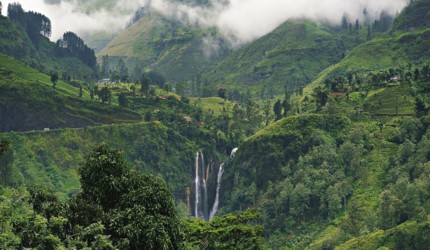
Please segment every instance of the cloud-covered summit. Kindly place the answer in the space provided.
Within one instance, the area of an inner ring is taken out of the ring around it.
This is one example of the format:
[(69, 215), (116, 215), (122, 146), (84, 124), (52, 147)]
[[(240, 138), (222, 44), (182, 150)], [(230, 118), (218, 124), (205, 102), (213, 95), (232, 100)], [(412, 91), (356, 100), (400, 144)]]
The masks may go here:
[[(293, 18), (305, 18), (317, 21), (325, 21), (334, 24), (340, 23), (342, 17), (345, 13), (353, 20), (363, 18), (363, 10), (366, 8), (371, 18), (377, 18), (383, 9), (393, 15), (403, 9), (409, 0), (305, 0), (210, 0), (208, 5), (189, 4), (190, 1), (156, 0), (21, 0), (20, 2), (25, 10), (31, 10), (43, 13), (50, 18), (53, 24), (53, 39), (57, 39), (66, 31), (72, 31), (79, 34), (97, 31), (117, 32), (123, 29), (134, 13), (139, 7), (145, 5), (171, 18), (175, 18), (193, 25), (208, 27), (217, 27), (224, 36), (233, 44), (240, 44), (252, 41), (268, 33), (287, 20)], [(7, 8), (7, 4), (16, 0), (2, 0), (5, 14)]]

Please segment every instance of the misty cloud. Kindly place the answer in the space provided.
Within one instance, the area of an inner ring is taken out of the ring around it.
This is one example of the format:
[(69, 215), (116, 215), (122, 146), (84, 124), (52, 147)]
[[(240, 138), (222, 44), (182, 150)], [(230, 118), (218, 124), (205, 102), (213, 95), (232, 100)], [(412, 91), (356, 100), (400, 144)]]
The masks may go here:
[[(285, 21), (292, 18), (305, 18), (317, 21), (325, 21), (334, 24), (340, 23), (342, 16), (346, 13), (352, 20), (363, 19), (363, 9), (366, 8), (371, 18), (377, 18), (383, 9), (393, 15), (405, 6), (409, 0), (278, 0), (212, 0), (210, 7), (195, 6), (177, 3), (167, 0), (121, 0), (113, 1), (91, 0), (21, 0), (20, 2), (25, 10), (31, 10), (43, 13), (50, 18), (53, 24), (53, 34), (52, 39), (57, 39), (66, 31), (72, 31), (79, 34), (97, 31), (105, 31), (113, 33), (123, 29), (134, 13), (138, 8), (150, 2), (152, 9), (159, 12), (168, 17), (177, 19), (192, 25), (207, 27), (217, 27), (222, 35), (234, 46), (252, 41), (270, 32)], [(17, 0), (2, 0), (4, 6)]]
[[(25, 11), (34, 11), (42, 13), (52, 20), (52, 40), (56, 40), (62, 36), (66, 31), (71, 31), (76, 33), (79, 35), (86, 33), (100, 31), (105, 31), (111, 33), (115, 33), (123, 29), (133, 14), (144, 1), (126, 0), (119, 1), (110, 5), (99, 5), (103, 8), (93, 9), (87, 11), (91, 6), (88, 4), (92, 1), (72, 0), (63, 1), (57, 0), (49, 0), (45, 1), (41, 0), (18, 0), (18, 1), (23, 7)], [(3, 0), (2, 1), (4, 7), (3, 14), (6, 15), (8, 3), (17, 2), (17, 0)]]
[(213, 0), (211, 7), (207, 8), (197, 7), (181, 4), (174, 4), (166, 0), (153, 0), (152, 3), (153, 8), (168, 16), (176, 18), (194, 25), (207, 26), (216, 26), (224, 36), (234, 45), (238, 45), (252, 41), (271, 32), (277, 27), (288, 19), (297, 18), (305, 18), (317, 21), (325, 21), (334, 24), (339, 24), (343, 15), (347, 14), (352, 21), (364, 19), (363, 10), (366, 8), (371, 19), (375, 19), (379, 17), (380, 13), (384, 10), (393, 15), (402, 10), (406, 5), (409, 0), (319, 0), (321, 1), (310, 0), (231, 0), (227, 3), (222, 0)]

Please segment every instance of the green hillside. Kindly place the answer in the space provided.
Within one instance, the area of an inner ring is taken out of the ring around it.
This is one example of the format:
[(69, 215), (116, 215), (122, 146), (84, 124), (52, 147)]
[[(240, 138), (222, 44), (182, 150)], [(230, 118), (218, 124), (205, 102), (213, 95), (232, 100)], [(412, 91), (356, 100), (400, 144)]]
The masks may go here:
[(103, 104), (90, 100), (88, 92), (82, 98), (78, 98), (79, 94), (79, 89), (70, 85), (60, 81), (57, 85), (56, 89), (53, 89), (50, 77), (24, 65), (24, 64), (0, 53), (0, 104), (0, 115), (3, 119), (0, 119), (0, 131), (17, 131), (40, 130), (47, 128), (82, 127), (90, 125), (109, 123), (139, 122), (142, 118), (139, 114), (126, 109)]
[(428, 0), (419, 0), (415, 1), (411, 1), (409, 5), (404, 9), (396, 19), (392, 27), (392, 31), (406, 31), (428, 26), (430, 25), (430, 5)]
[(84, 79), (88, 80), (92, 78), (94, 71), (77, 58), (69, 56), (63, 57), (57, 56), (55, 52), (55, 43), (52, 43), (46, 36), (39, 35), (37, 42), (32, 41), (23, 27), (3, 16), (0, 16), (0, 53), (8, 55), (46, 74), (50, 74), (51, 72), (55, 72), (61, 76), (65, 74), (75, 79)]
[[(146, 14), (137, 22), (119, 34), (102, 50), (98, 54), (99, 56), (108, 55), (112, 58), (121, 58), (125, 59), (129, 69), (133, 70), (136, 66), (147, 71), (154, 71), (162, 74), (167, 81), (173, 82), (186, 81), (191, 79), (203, 70), (208, 69), (217, 61), (226, 55), (226, 46), (216, 36), (216, 32), (211, 30), (203, 30), (187, 26), (178, 21), (169, 20), (154, 11)], [(215, 42), (216, 48), (212, 48), (210, 44), (205, 45), (205, 39), (211, 39), (210, 42)]]
[(203, 79), (207, 82), (230, 88), (249, 89), (263, 97), (270, 98), (285, 90), (292, 91), (300, 88), (311, 82), (321, 70), (341, 60), (346, 51), (356, 45), (361, 40), (360, 35), (350, 35), (340, 31), (336, 31), (326, 25), (304, 20), (292, 20), (286, 22), (267, 35), (250, 44), (234, 52), (221, 62), (212, 70), (204, 75)]
[(189, 181), (193, 168), (193, 161), (195, 153), (199, 147), (197, 143), (189, 140), (158, 122), (142, 123), (88, 127), (83, 129), (62, 129), (45, 132), (11, 133), (2, 133), (0, 137), (10, 140), (13, 152), (12, 175), (9, 181), (12, 186), (42, 184), (64, 195), (71, 194), (80, 189), (76, 172), (84, 158), (95, 145), (104, 142), (115, 148), (124, 150), (132, 168), (138, 170), (162, 176), (166, 181), (178, 200), (186, 201), (185, 192), (187, 186), (192, 185)]
[[(267, 127), (248, 139), (241, 145), (233, 160), (226, 167), (222, 207), (224, 212), (244, 209), (248, 207), (256, 207), (263, 212), (268, 245), (275, 248), (283, 246), (300, 249), (307, 247), (318, 250), (326, 246), (335, 246), (366, 232), (377, 233), (379, 228), (389, 229), (408, 220), (413, 220), (429, 213), (428, 207), (429, 195), (424, 195), (426, 188), (420, 189), (427, 175), (423, 172), (429, 161), (428, 157), (423, 157), (429, 152), (427, 135), (429, 135), (427, 116), (422, 122), (416, 118), (392, 119), (389, 126), (380, 129), (377, 121), (359, 122), (351, 122), (348, 118), (332, 115), (309, 115), (285, 118)], [(401, 185), (405, 185), (423, 199), (410, 201)], [(412, 180), (405, 180), (404, 169), (416, 171)], [(420, 230), (408, 232), (408, 237), (420, 237)], [(383, 206), (393, 206), (391, 211)], [(362, 249), (371, 249), (374, 247), (363, 247)]]
[(270, 98), (286, 88), (289, 91), (300, 88), (313, 80), (318, 73), (328, 66), (341, 60), (348, 49), (352, 48), (364, 39), (364, 31), (353, 35), (329, 27), (325, 25), (303, 20), (288, 21), (269, 34), (250, 44), (231, 52), (223, 40), (218, 38), (216, 32), (212, 30), (203, 30), (190, 27), (174, 21), (167, 20), (155, 12), (145, 15), (136, 23), (115, 37), (98, 55), (109, 55), (113, 64), (116, 58), (125, 58), (131, 70), (137, 65), (142, 65), (148, 71), (155, 71), (163, 75), (170, 82), (188, 81), (188, 87), (191, 95), (206, 96), (214, 95), (218, 87), (239, 89), (244, 92), (243, 86), (264, 98)]
[(392, 68), (410, 63), (415, 64), (421, 64), (429, 61), (430, 55), (427, 49), (430, 45), (427, 38), (430, 33), (430, 28), (424, 27), (415, 31), (405, 32), (398, 32), (384, 37), (376, 38), (355, 48), (336, 66), (336, 70), (334, 74), (339, 72), (358, 71), (365, 71), (380, 70)]

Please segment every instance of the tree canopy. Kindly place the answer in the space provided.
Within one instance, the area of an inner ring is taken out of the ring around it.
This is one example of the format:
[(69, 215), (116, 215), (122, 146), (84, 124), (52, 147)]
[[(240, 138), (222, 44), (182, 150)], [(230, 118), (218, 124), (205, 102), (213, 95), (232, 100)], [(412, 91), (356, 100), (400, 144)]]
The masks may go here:
[(56, 52), (57, 56), (72, 56), (77, 58), (83, 62), (90, 67), (93, 68), (95, 67), (97, 63), (95, 54), (94, 50), (88, 47), (81, 38), (74, 33), (69, 31), (63, 34), (63, 37), (56, 42)]
[(21, 25), (26, 31), (33, 43), (37, 45), (39, 41), (39, 36), (42, 35), (49, 37), (51, 36), (51, 22), (49, 18), (44, 15), (40, 13), (34, 12), (33, 11), (25, 12), (22, 7), (20, 3), (9, 3), (7, 12), (9, 19)]
[[(179, 221), (174, 207), (173, 198), (163, 180), (155, 176), (147, 175), (131, 170), (127, 165), (123, 152), (111, 148), (103, 144), (94, 148), (92, 152), (87, 156), (85, 164), (79, 170), (82, 193), (74, 199), (72, 207), (78, 208), (71, 213), (76, 223), (81, 224), (95, 223), (101, 219), (114, 243), (121, 245), (126, 248), (135, 249), (177, 249), (181, 247), (183, 239), (179, 226)], [(86, 204), (87, 210), (80, 208), (75, 204)], [(78, 218), (87, 218), (82, 221)]]

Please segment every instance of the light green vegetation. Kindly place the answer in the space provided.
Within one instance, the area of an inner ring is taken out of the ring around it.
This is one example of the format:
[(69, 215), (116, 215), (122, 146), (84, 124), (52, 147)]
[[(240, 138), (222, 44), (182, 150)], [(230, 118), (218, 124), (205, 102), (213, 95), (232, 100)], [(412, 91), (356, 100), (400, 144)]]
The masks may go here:
[(40, 130), (46, 128), (73, 127), (79, 127), (90, 125), (108, 123), (113, 123), (134, 122), (142, 120), (141, 115), (129, 110), (109, 105), (104, 105), (95, 101), (90, 101), (88, 96), (82, 99), (78, 98), (79, 93), (79, 89), (60, 81), (54, 90), (49, 76), (43, 74), (7, 56), (0, 54), (0, 74), (1, 102), (3, 107), (1, 115), (9, 118), (1, 121), (1, 131), (8, 131), (12, 130), (19, 131)]
[[(1, 53), (0, 54), (0, 67), (8, 70), (15, 74), (17, 78), (31, 82), (37, 83), (47, 87), (52, 87), (51, 77), (36, 70), (28, 66), (21, 62)], [(78, 97), (79, 93), (79, 89), (68, 84), (60, 80), (57, 82), (56, 89), (61, 93), (73, 97)], [(90, 98), (89, 93), (85, 90), (83, 97), (83, 99), (89, 100)]]
[(6, 138), (10, 140), (14, 154), (13, 171), (11, 182), (13, 186), (19, 186), (25, 184), (42, 184), (59, 192), (64, 196), (70, 195), (79, 190), (79, 185), (76, 171), (82, 162), (87, 152), (91, 150), (96, 144), (104, 142), (116, 148), (124, 150), (132, 168), (149, 173), (162, 175), (169, 184), (170, 189), (178, 199), (185, 200), (186, 187), (191, 184), (189, 178), (193, 169), (193, 157), (198, 148), (196, 143), (192, 142), (158, 122), (144, 123), (116, 125), (110, 125), (95, 127), (88, 127), (84, 129), (63, 129), (44, 132), (12, 133), (1, 134), (1, 138)]
[(235, 104), (231, 101), (225, 100), (219, 97), (209, 97), (207, 98), (190, 98), (190, 103), (192, 104), (200, 107), (207, 112), (212, 112), (213, 110), (214, 115), (219, 116), (220, 114), (225, 112), (230, 115), (232, 114), (233, 110)]

